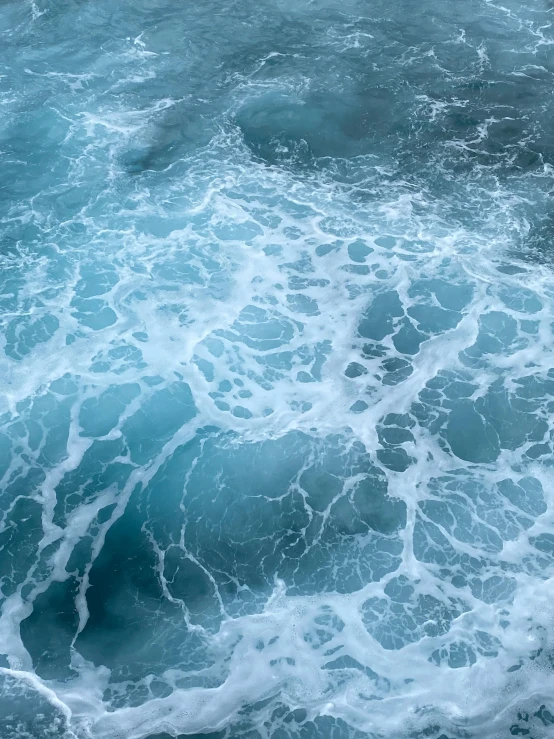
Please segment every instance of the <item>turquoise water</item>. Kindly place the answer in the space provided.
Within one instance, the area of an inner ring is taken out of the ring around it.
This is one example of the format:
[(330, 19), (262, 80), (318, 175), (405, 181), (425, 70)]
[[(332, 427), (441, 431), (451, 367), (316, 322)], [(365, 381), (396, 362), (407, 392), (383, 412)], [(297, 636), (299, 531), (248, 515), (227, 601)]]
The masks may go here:
[(207, 0), (196, 5), (185, 0), (4, 0), (0, 6), (0, 384), (0, 736), (4, 739), (162, 739), (207, 736), (212, 739), (543, 739), (554, 732), (554, 284), (552, 240), (554, 232), (554, 7), (545, 0), (366, 0)]

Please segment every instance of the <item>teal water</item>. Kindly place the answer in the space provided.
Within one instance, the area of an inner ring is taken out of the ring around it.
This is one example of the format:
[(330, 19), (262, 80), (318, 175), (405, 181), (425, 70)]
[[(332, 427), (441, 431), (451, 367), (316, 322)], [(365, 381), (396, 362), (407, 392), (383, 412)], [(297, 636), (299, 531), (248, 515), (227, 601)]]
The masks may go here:
[(554, 250), (554, 6), (546, 0), (272, 0), (181, 0), (4, 0), (0, 5), (0, 596), (0, 736), (4, 739), (162, 739), (206, 736), (212, 739), (546, 739), (554, 730)]

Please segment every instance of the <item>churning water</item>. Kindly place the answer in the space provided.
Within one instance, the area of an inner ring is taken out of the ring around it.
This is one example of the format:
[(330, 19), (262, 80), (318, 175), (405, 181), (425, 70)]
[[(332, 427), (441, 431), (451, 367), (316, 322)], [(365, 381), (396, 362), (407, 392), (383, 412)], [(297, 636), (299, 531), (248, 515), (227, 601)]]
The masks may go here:
[(540, 739), (554, 731), (554, 7), (546, 0), (70, 0), (3, 0), (0, 9), (1, 315), (0, 496), (0, 734), (3, 739), (156, 739), (200, 735), (218, 739)]

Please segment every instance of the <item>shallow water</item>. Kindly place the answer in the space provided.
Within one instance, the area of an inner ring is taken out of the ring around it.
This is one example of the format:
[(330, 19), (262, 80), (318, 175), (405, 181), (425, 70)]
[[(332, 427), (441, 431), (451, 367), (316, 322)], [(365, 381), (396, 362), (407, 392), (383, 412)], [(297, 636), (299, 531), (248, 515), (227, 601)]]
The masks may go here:
[(554, 7), (545, 0), (455, 0), (173, 1), (7, 0), (0, 5), (1, 317), (0, 729), (1, 739), (156, 739), (201, 735), (216, 739), (490, 739), (550, 737), (554, 723), (554, 539), (553, 444), (554, 378), (553, 167)]

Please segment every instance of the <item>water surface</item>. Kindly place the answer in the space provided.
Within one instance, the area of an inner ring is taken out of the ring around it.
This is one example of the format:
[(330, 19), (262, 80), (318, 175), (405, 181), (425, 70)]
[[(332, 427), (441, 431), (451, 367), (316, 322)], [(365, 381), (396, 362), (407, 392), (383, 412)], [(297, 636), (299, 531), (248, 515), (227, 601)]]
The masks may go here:
[(160, 739), (207, 736), (214, 739), (546, 739), (554, 725), (553, 260), (554, 7), (545, 0), (294, 0), (127, 0), (7, 0), (0, 5), (0, 298), (1, 302), (0, 417), (0, 733), (3, 739)]

